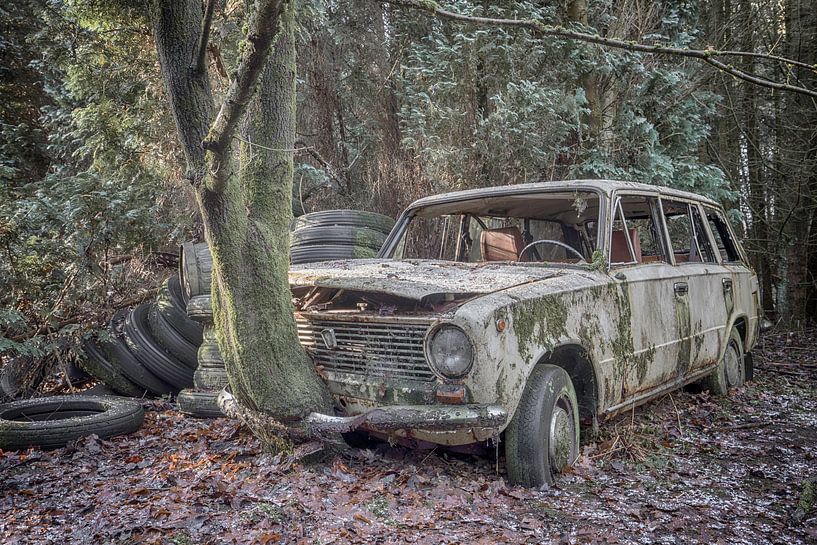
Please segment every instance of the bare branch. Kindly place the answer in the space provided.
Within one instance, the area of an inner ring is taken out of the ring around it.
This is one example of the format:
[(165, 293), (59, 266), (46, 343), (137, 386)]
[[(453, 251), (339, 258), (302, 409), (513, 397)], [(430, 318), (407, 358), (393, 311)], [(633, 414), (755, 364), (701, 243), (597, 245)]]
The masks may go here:
[(272, 44), (279, 31), (279, 18), (288, 0), (262, 0), (259, 4), (257, 11), (251, 22), (244, 54), (238, 68), (237, 73), (228, 90), (225, 98), (207, 137), (202, 146), (207, 152), (211, 175), (208, 189), (214, 192), (223, 192), (227, 185), (229, 159), (226, 155), (238, 124), (255, 90), (256, 85), (270, 53)]
[(196, 73), (203, 74), (206, 69), (206, 55), (215, 5), (218, 0), (207, 0), (198, 41), (195, 58), (192, 60), (190, 68)]
[(604, 37), (600, 35), (572, 30), (560, 25), (547, 25), (536, 19), (511, 19), (471, 16), (446, 10), (433, 0), (376, 0), (385, 3), (421, 10), (442, 18), (482, 26), (505, 27), (527, 29), (537, 36), (553, 36), (625, 50), (654, 54), (664, 54), (698, 59), (741, 80), (764, 87), (803, 94), (817, 98), (817, 91), (803, 87), (772, 81), (752, 75), (716, 59), (715, 57), (735, 56), (760, 58), (790, 65), (803, 67), (817, 72), (817, 67), (798, 61), (777, 56), (751, 52), (729, 51), (721, 51), (713, 49), (700, 50), (647, 44)]

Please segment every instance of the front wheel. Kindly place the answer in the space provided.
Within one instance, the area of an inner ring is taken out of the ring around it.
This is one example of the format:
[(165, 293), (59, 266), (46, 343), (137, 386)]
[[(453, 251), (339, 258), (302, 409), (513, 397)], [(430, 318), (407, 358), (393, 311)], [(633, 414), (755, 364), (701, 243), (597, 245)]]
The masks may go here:
[(553, 484), (557, 475), (577, 460), (579, 448), (579, 419), (577, 399), (573, 384), (565, 370), (554, 365), (538, 365), (529, 377), (521, 399), (513, 418), (506, 431), (506, 461), (509, 479), (512, 484), (533, 487)]
[(707, 378), (704, 385), (712, 393), (718, 395), (726, 395), (729, 389), (743, 385), (746, 379), (746, 374), (747, 370), (744, 360), (744, 353), (742, 340), (737, 330), (733, 328), (727, 341), (727, 346), (723, 356), (716, 367)]

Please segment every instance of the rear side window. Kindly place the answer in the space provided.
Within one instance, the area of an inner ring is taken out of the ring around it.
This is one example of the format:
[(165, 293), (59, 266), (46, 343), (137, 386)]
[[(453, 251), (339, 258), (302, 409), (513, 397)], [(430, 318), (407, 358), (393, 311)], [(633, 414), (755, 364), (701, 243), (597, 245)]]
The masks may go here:
[(697, 262), (715, 262), (715, 257), (704, 229), (702, 220), (696, 205), (692, 210), (688, 203), (669, 200), (662, 200), (663, 210), (672, 248), (676, 263)]
[(719, 252), (724, 262), (740, 262), (741, 258), (725, 217), (719, 210), (705, 207), (706, 217), (713, 235)]

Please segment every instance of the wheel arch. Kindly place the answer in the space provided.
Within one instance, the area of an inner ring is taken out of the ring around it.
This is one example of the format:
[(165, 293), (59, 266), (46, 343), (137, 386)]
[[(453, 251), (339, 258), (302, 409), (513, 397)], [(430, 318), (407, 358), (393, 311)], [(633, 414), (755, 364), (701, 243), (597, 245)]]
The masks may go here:
[(588, 351), (577, 342), (570, 342), (558, 346), (542, 355), (535, 365), (552, 365), (563, 368), (569, 376), (574, 387), (579, 408), (579, 416), (583, 424), (589, 424), (597, 414), (599, 398), (598, 380), (592, 360)]

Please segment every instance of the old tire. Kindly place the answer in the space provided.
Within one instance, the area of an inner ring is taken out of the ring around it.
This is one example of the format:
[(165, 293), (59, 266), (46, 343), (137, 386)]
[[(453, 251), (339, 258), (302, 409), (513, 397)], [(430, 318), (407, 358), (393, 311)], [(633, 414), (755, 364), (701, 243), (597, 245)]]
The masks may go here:
[(361, 259), (372, 258), (376, 256), (377, 250), (362, 246), (338, 244), (333, 245), (323, 244), (315, 244), (308, 246), (300, 246), (292, 248), (290, 252), (291, 260), (291, 264), (299, 264), (333, 260), (348, 259)]
[(713, 371), (704, 381), (704, 387), (712, 393), (716, 395), (726, 395), (729, 389), (743, 385), (746, 379), (746, 370), (744, 358), (743, 344), (739, 332), (734, 328), (732, 328), (724, 354)]
[(307, 227), (340, 226), (363, 227), (367, 228), (387, 234), (390, 232), (395, 223), (393, 219), (387, 216), (380, 214), (371, 212), (356, 210), (328, 210), (309, 213), (294, 219), (290, 227), (291, 232)]
[(228, 385), (228, 381), (226, 369), (220, 368), (201, 367), (194, 372), (194, 386), (197, 390), (212, 391), (218, 392)]
[(204, 392), (186, 389), (179, 392), (177, 399), (178, 406), (180, 411), (193, 416), (204, 418), (217, 418), (225, 416), (217, 404), (218, 391), (214, 392)]
[(186, 308), (187, 300), (183, 293), (178, 277), (174, 276), (165, 281), (160, 288), (156, 300), (156, 304), (160, 312), (171, 326), (185, 339), (190, 343), (196, 346), (200, 345), (202, 341), (202, 325), (188, 317)]
[(224, 368), (224, 362), (220, 353), (215, 334), (215, 330), (213, 326), (205, 326), (203, 336), (203, 341), (198, 351), (198, 368)]
[(142, 397), (149, 392), (147, 388), (138, 385), (125, 376), (119, 368), (109, 361), (108, 357), (104, 350), (103, 345), (108, 344), (88, 337), (81, 345), (87, 358), (79, 363), (81, 367), (98, 380), (110, 387), (118, 394), (131, 397)]
[(318, 226), (316, 227), (307, 227), (291, 232), (290, 237), (290, 245), (292, 249), (318, 245), (332, 245), (336, 244), (347, 245), (353, 245), (368, 248), (379, 251), (386, 238), (386, 234), (366, 227), (340, 226)]
[(140, 362), (155, 375), (168, 384), (178, 389), (192, 386), (192, 378), (193, 370), (185, 365), (158, 344), (151, 334), (147, 322), (147, 313), (149, 304), (142, 304), (133, 309), (126, 317), (123, 330), (124, 338), (129, 348)]
[(210, 295), (206, 295), (193, 296), (188, 300), (186, 309), (189, 318), (203, 324), (212, 324), (213, 320), (212, 299)]
[(129, 349), (124, 339), (124, 327), (126, 318), (130, 311), (126, 308), (116, 312), (110, 322), (111, 341), (100, 345), (109, 362), (132, 382), (156, 395), (164, 395), (175, 392), (177, 389), (162, 380), (145, 367)]
[(207, 243), (185, 243), (180, 247), (179, 275), (183, 289), (189, 297), (211, 293), (212, 263), (212, 256)]
[(79, 438), (93, 434), (105, 438), (133, 432), (141, 426), (144, 415), (142, 407), (135, 401), (126, 398), (97, 396), (73, 396), (69, 395), (19, 401), (0, 406), (0, 450), (18, 450), (36, 446), (43, 448), (57, 448)]
[(579, 418), (577, 398), (572, 381), (564, 369), (551, 365), (537, 365), (529, 376), (522, 397), (511, 422), (506, 430), (506, 462), (509, 480), (512, 484), (533, 487), (553, 484), (558, 474), (575, 461), (579, 452)]
[(154, 303), (149, 306), (148, 313), (148, 322), (150, 331), (159, 344), (182, 363), (194, 371), (197, 364), (197, 353), (198, 347), (191, 343), (175, 330), (159, 310), (158, 306)]

